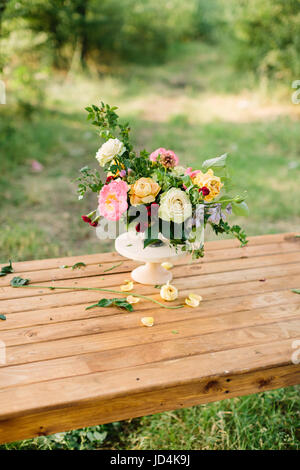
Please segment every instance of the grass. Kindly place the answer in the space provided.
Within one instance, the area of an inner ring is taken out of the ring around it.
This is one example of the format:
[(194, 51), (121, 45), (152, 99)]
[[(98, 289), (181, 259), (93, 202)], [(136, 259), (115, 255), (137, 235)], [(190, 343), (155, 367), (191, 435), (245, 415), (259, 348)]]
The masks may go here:
[[(84, 106), (100, 99), (119, 106), (121, 117), (130, 119), (137, 148), (145, 148), (150, 151), (160, 146), (175, 149), (182, 164), (189, 163), (196, 168), (204, 159), (230, 152), (231, 166), (238, 190), (247, 189), (251, 216), (240, 221), (250, 235), (290, 231), (299, 231), (300, 217), (299, 198), (300, 156), (299, 107), (290, 104), (290, 95), (280, 92), (280, 99), (249, 74), (243, 75), (234, 71), (226, 61), (225, 51), (217, 47), (198, 44), (184, 44), (171, 55), (167, 64), (144, 67), (136, 65), (122, 67), (102, 77), (90, 75), (55, 77), (49, 83), (43, 108), (28, 118), (17, 113), (15, 108), (8, 103), (0, 116), (0, 142), (2, 154), (0, 161), (1, 224), (0, 239), (0, 262), (59, 256), (107, 251), (112, 248), (111, 242), (98, 241), (93, 230), (81, 223), (80, 215), (90, 212), (95, 206), (95, 197), (78, 202), (72, 179), (76, 178), (78, 169), (87, 164), (93, 166), (95, 153), (100, 143), (94, 131), (86, 122)], [(106, 448), (129, 449), (299, 449), (299, 388), (292, 388), (255, 395), (109, 425), (25, 441), (3, 448)], [(44, 165), (40, 173), (32, 173), (30, 160), (37, 160)]]

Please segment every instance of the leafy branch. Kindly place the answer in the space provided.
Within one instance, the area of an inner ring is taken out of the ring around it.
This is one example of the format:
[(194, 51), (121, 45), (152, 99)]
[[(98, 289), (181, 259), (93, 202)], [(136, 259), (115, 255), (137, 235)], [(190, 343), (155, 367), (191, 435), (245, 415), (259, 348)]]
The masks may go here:
[(240, 226), (236, 225), (231, 226), (226, 222), (222, 219), (221, 218), (219, 224), (210, 223), (213, 229), (216, 234), (222, 233), (231, 234), (240, 241), (242, 247), (246, 245), (248, 242), (246, 234), (242, 229)]
[(78, 187), (77, 192), (80, 199), (82, 199), (89, 188), (93, 192), (99, 192), (103, 186), (103, 183), (101, 179), (100, 173), (96, 170), (91, 170), (87, 165), (79, 170), (80, 176), (74, 180), (78, 182)]

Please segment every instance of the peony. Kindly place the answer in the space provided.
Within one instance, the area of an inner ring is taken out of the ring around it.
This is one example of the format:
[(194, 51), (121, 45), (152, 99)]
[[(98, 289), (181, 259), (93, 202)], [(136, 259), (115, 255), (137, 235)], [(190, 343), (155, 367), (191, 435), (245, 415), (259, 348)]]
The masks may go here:
[(134, 183), (131, 187), (129, 192), (130, 196), (130, 203), (134, 206), (141, 204), (146, 204), (150, 203), (154, 201), (161, 188), (153, 179), (148, 177), (149, 178), (141, 178)]
[(151, 161), (156, 162), (158, 157), (160, 157), (160, 163), (167, 168), (173, 168), (177, 165), (178, 165), (179, 160), (175, 153), (171, 150), (167, 150), (164, 148), (158, 148), (158, 149), (151, 153), (149, 157)]
[(208, 189), (209, 193), (203, 191), (204, 200), (208, 202), (212, 201), (216, 196), (218, 196), (223, 185), (220, 178), (214, 174), (213, 170), (209, 169), (206, 173), (202, 173), (202, 171), (198, 171), (197, 174), (192, 177), (193, 184), (197, 185), (200, 189), (204, 187)]
[(115, 138), (115, 139), (110, 138), (109, 140), (102, 145), (99, 149), (96, 154), (96, 158), (101, 166), (104, 166), (111, 161), (117, 156), (120, 156), (125, 152), (126, 148), (123, 143), (119, 139)]
[(172, 188), (161, 195), (160, 201), (160, 205), (158, 214), (160, 218), (166, 221), (172, 221), (176, 223), (183, 223), (186, 219), (192, 215), (192, 206), (190, 200), (188, 196), (185, 192), (180, 189), (176, 188)]
[(104, 185), (100, 192), (99, 197), (99, 213), (107, 219), (115, 221), (120, 219), (121, 215), (128, 209), (127, 196), (128, 186), (126, 182), (121, 180), (115, 180), (106, 185)]

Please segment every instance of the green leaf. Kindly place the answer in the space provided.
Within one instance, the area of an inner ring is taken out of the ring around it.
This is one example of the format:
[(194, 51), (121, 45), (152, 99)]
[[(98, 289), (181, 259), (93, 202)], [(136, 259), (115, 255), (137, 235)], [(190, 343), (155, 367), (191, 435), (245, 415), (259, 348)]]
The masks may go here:
[(97, 303), (90, 306), (86, 308), (86, 310), (97, 307), (107, 307), (112, 305), (114, 300), (115, 299), (111, 299), (103, 298)]
[(300, 289), (292, 289), (292, 292), (299, 294), (300, 294)]
[(243, 201), (239, 203), (235, 202), (232, 202), (231, 204), (233, 213), (238, 216), (248, 216), (249, 214), (249, 209), (247, 204)]
[(97, 430), (96, 432), (95, 430), (94, 435), (95, 440), (102, 442), (106, 439), (108, 433), (105, 431), (101, 433), (100, 434)]
[(0, 276), (6, 276), (8, 274), (13, 272), (13, 269), (11, 260), (10, 260), (8, 265), (2, 267), (0, 272)]
[(126, 309), (128, 311), (133, 311), (133, 307), (130, 303), (123, 299), (114, 299), (114, 305), (116, 305), (118, 307)]
[(206, 160), (203, 162), (202, 167), (207, 170), (207, 169), (212, 168), (224, 168), (226, 165), (227, 155), (228, 157), (227, 152), (219, 157), (214, 158)]
[(77, 269), (81, 269), (82, 267), (86, 267), (86, 264), (83, 262), (78, 262), (76, 263), (72, 266), (72, 270)]
[(133, 311), (133, 307), (130, 303), (126, 301), (126, 298), (111, 298), (113, 299), (102, 298), (99, 302), (88, 307), (86, 307), (86, 310), (97, 307), (108, 307), (114, 305), (120, 308), (124, 308), (128, 311)]
[(4, 314), (0, 314), (0, 320), (6, 320), (6, 316)]
[(30, 281), (29, 279), (25, 279), (20, 277), (14, 277), (10, 282), (11, 286), (14, 287), (19, 287), (27, 285)]

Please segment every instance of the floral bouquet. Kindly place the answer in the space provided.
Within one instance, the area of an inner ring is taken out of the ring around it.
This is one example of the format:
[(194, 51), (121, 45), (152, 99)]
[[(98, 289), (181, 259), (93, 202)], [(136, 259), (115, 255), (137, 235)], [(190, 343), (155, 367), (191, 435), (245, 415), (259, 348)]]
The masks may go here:
[(103, 221), (123, 221), (127, 230), (131, 229), (143, 236), (144, 249), (150, 245), (158, 246), (162, 243), (167, 243), (179, 250), (191, 253), (194, 259), (204, 255), (204, 229), (209, 224), (216, 234), (224, 233), (234, 235), (244, 246), (247, 242), (245, 232), (237, 225), (230, 225), (226, 218), (233, 213), (239, 216), (248, 214), (248, 209), (243, 196), (230, 194), (230, 180), (226, 164), (227, 154), (204, 161), (200, 170), (182, 167), (175, 152), (161, 147), (149, 154), (145, 149), (137, 155), (130, 140), (130, 128), (128, 123), (121, 125), (115, 108), (101, 102), (100, 107), (93, 105), (86, 108), (90, 122), (99, 128), (99, 135), (105, 141), (96, 154), (96, 158), (103, 171), (93, 170), (86, 166), (80, 170), (80, 175), (77, 179), (79, 199), (82, 199), (88, 190), (98, 193), (98, 208), (87, 215), (82, 216), (83, 221), (96, 228)]

